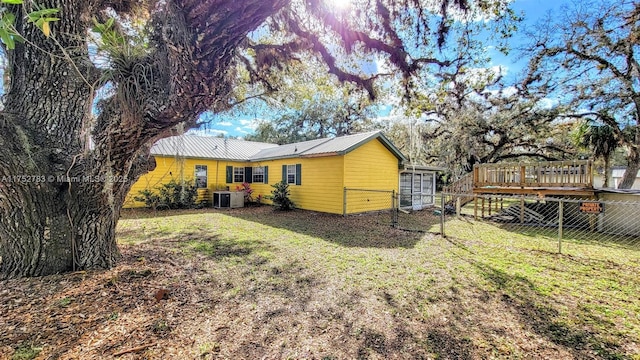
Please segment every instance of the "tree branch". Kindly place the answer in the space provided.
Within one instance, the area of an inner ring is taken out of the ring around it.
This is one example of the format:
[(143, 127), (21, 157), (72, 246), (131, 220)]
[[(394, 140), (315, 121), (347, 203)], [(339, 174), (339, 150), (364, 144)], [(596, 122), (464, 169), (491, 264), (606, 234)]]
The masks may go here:
[(368, 91), (371, 100), (375, 99), (376, 94), (373, 86), (373, 82), (371, 78), (365, 79), (353, 74), (344, 71), (337, 66), (335, 58), (331, 55), (329, 51), (322, 43), (317, 35), (302, 30), (296, 22), (290, 21), (289, 25), (291, 29), (296, 35), (309, 41), (313, 50), (320, 55), (322, 59), (327, 65), (329, 69), (329, 72), (337, 76), (340, 81), (345, 82), (352, 82), (361, 86)]

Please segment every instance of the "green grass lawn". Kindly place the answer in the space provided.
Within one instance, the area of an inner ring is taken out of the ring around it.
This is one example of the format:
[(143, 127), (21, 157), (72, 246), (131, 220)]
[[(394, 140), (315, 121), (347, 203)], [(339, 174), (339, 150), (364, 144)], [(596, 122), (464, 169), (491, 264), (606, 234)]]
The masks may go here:
[[(259, 326), (268, 328), (282, 319), (286, 325), (272, 336), (284, 343), (279, 345), (254, 339), (271, 351), (281, 347), (293, 357), (305, 357), (305, 342), (314, 356), (359, 357), (412, 354), (416, 357), (469, 358), (498, 356), (518, 358), (539, 357), (572, 357), (625, 358), (638, 354), (640, 334), (640, 305), (639, 252), (588, 244), (588, 258), (557, 254), (553, 251), (556, 239), (515, 236), (510, 232), (480, 241), (442, 239), (436, 235), (403, 232), (387, 228), (386, 214), (344, 218), (305, 212), (278, 213), (263, 210), (199, 214), (122, 221), (120, 242), (128, 244), (145, 242), (171, 244), (166, 247), (182, 256), (202, 258), (202, 281), (224, 282), (222, 297), (237, 302), (257, 317), (272, 317)], [(343, 339), (349, 346), (335, 345), (336, 339)], [(229, 352), (243, 351), (241, 346)]]
[[(123, 253), (122, 265), (108, 272), (84, 275), (81, 281), (95, 291), (60, 288), (48, 304), (57, 313), (83, 311), (77, 307), (98, 298), (92, 317), (100, 320), (85, 327), (95, 333), (90, 340), (79, 337), (64, 349), (66, 355), (81, 353), (87, 358), (96, 358), (147, 343), (153, 344), (134, 355), (148, 358), (319, 359), (592, 359), (640, 359), (640, 251), (588, 244), (589, 252), (561, 254), (551, 251), (554, 239), (506, 232), (493, 238), (462, 240), (452, 235), (447, 240), (428, 232), (410, 232), (389, 228), (389, 214), (344, 217), (303, 211), (275, 212), (266, 207), (226, 211), (151, 213), (127, 213), (118, 225), (118, 237)], [(427, 211), (412, 215), (428, 229), (437, 226), (437, 218)], [(170, 290), (167, 300), (155, 301), (152, 294), (158, 287)], [(42, 348), (41, 355), (52, 354), (51, 346), (30, 338), (29, 344)], [(18, 348), (18, 340), (3, 339), (1, 344)]]

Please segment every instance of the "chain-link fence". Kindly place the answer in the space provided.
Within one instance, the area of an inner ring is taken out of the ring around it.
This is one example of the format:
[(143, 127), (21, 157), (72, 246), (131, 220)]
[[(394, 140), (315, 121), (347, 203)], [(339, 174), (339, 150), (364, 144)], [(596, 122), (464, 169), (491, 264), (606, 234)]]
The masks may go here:
[(588, 256), (593, 256), (605, 246), (612, 246), (640, 250), (640, 201), (595, 200), (591, 199), (503, 195), (477, 195), (450, 193), (437, 194), (434, 198), (434, 206), (426, 205), (420, 208), (402, 206), (401, 195), (392, 190), (380, 190), (344, 188), (343, 215), (370, 213), (386, 214), (384, 223), (402, 230), (439, 234), (483, 247), (503, 247), (517, 246), (539, 251), (557, 252)]
[[(426, 195), (419, 199), (409, 197), (409, 206), (405, 203), (407, 200), (407, 196), (402, 195), (393, 190), (359, 189), (351, 188), (344, 188), (343, 216), (367, 213), (389, 214), (385, 218), (384, 222), (394, 227), (402, 230), (420, 232), (434, 232), (434, 227), (438, 227), (439, 217), (437, 209), (432, 204), (437, 204), (438, 198), (431, 195)], [(415, 206), (417, 202), (421, 206)]]
[(483, 246), (509, 246), (515, 241), (524, 242), (533, 249), (567, 253), (582, 253), (590, 251), (589, 244), (606, 245), (624, 247), (640, 248), (640, 202), (609, 201), (544, 197), (488, 195), (469, 197), (465, 194), (443, 194), (440, 207), (445, 210), (441, 212), (441, 230), (445, 236), (471, 241), (481, 242)]

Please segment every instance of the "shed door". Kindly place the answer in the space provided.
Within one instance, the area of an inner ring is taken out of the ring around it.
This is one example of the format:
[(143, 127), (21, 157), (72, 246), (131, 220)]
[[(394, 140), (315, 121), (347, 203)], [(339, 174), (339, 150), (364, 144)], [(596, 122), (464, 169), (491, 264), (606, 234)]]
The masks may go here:
[(420, 210), (422, 207), (422, 174), (415, 173), (413, 174), (412, 197), (412, 207), (416, 210)]
[(426, 206), (434, 205), (434, 174), (429, 172), (423, 173), (408, 173), (400, 173), (400, 207), (411, 207), (415, 210), (419, 210)]
[(434, 200), (434, 178), (433, 173), (422, 173), (422, 205), (433, 205), (435, 201)]

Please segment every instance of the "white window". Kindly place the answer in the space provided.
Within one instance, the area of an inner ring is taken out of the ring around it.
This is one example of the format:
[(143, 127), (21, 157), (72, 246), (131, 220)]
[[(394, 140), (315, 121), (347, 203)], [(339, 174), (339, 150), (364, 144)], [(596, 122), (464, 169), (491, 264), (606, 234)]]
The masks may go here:
[(244, 181), (244, 167), (234, 167), (233, 170), (233, 182), (236, 183), (243, 183)]
[(287, 165), (287, 183), (290, 184), (296, 184), (296, 165)]
[(253, 183), (264, 183), (264, 174), (265, 172), (264, 167), (253, 167), (253, 180), (252, 178)]
[(196, 187), (199, 188), (206, 188), (207, 186), (207, 166), (205, 165), (195, 165), (195, 175)]

